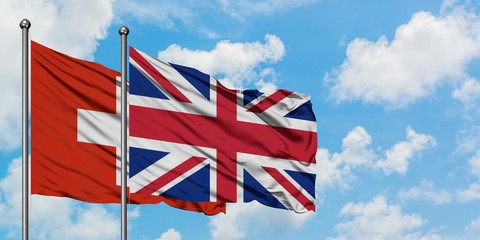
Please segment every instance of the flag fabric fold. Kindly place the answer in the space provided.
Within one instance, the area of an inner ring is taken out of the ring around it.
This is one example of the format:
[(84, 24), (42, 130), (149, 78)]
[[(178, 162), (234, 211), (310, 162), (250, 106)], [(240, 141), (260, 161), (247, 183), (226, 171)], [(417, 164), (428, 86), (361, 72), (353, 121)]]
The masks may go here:
[[(55, 51), (32, 41), (31, 48), (31, 193), (50, 196), (68, 197), (82, 201), (94, 203), (120, 203), (120, 161), (119, 157), (120, 135), (120, 113), (119, 101), (120, 95), (119, 80), (120, 74), (99, 64), (77, 59)], [(164, 202), (174, 207), (194, 211), (203, 212), (208, 215), (225, 212), (225, 203), (209, 202), (205, 203), (180, 201), (161, 196), (149, 196), (130, 192), (128, 199), (129, 203), (140, 204), (151, 204)]]
[(256, 90), (233, 90), (225, 87), (213, 77), (191, 68), (158, 60), (130, 46), (130, 92), (129, 101), (130, 127), (129, 131), (130, 175), (129, 185), (132, 191), (141, 194), (164, 196), (187, 201), (258, 202), (268, 206), (302, 212), (315, 211), (315, 157), (317, 146), (316, 121), (313, 113), (309, 96), (285, 90), (278, 90), (271, 93), (262, 93)]

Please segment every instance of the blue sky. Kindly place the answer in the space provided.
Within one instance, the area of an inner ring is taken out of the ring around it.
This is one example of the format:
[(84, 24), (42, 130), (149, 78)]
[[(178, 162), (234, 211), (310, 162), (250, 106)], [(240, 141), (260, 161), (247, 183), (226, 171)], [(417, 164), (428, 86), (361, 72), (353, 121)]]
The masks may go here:
[[(0, 214), (0, 239), (20, 239), (20, 185), (21, 31), (17, 24), (25, 17), (32, 22), (31, 35), (33, 40), (73, 56), (98, 62), (114, 69), (119, 69), (119, 27), (126, 24), (130, 29), (129, 44), (153, 56), (198, 68), (217, 77), (230, 86), (268, 90), (282, 88), (311, 95), (318, 126), (317, 181), (317, 213), (300, 215), (253, 204), (228, 204), (227, 214), (213, 217), (175, 209), (162, 204), (129, 208), (130, 239), (378, 239), (478, 239), (480, 235), (480, 67), (480, 6), (476, 1), (446, 0), (403, 1), (305, 0), (214, 1), (94, 0), (81, 1), (69, 0), (2, 0), (0, 4), (0, 24), (2, 35), (0, 49), (2, 72), (0, 94)], [(81, 203), (70, 199), (32, 196), (32, 239), (117, 239), (119, 235), (119, 206)]]

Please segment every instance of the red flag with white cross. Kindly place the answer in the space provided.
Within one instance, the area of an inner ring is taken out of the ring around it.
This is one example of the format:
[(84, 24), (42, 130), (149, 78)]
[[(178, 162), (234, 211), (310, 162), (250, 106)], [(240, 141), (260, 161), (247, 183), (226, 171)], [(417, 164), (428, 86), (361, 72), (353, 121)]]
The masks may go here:
[[(31, 77), (31, 193), (50, 196), (68, 197), (82, 201), (94, 203), (120, 203), (120, 161), (119, 157), (120, 135), (120, 117), (118, 97), (120, 93), (118, 81), (119, 73), (96, 63), (76, 59), (31, 41)], [(128, 198), (129, 203), (139, 204), (164, 202), (175, 207), (188, 210), (201, 212), (210, 215), (225, 211), (225, 203), (195, 203), (169, 199), (164, 197), (144, 195), (129, 193)]]

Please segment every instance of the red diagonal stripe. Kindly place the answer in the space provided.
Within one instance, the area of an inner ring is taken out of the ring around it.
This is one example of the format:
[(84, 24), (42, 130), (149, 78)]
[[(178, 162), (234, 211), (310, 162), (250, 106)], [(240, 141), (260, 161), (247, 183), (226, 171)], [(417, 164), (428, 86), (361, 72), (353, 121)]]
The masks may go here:
[(191, 157), (174, 168), (150, 183), (136, 193), (150, 195), (156, 191), (172, 181), (178, 177), (184, 174), (208, 158), (202, 157)]
[(191, 103), (191, 101), (185, 96), (168, 80), (140, 54), (132, 47), (130, 47), (130, 57), (132, 57), (135, 62), (140, 65), (141, 68), (143, 69), (159, 84), (172, 96), (177, 100), (181, 102)]
[(311, 211), (315, 211), (315, 204), (310, 200), (297, 188), (275, 168), (267, 167), (261, 167), (271, 176), (300, 203), (308, 210)]
[(274, 93), (268, 97), (264, 99), (258, 103), (247, 110), (247, 111), (257, 113), (261, 113), (263, 112), (275, 104), (282, 100), (288, 96), (293, 93), (291, 91), (283, 90), (279, 90)]

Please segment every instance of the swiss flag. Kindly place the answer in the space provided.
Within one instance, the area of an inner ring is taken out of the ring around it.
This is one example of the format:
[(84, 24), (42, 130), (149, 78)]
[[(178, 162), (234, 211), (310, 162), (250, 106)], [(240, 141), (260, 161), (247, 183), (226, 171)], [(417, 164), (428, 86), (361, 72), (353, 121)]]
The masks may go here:
[[(120, 74), (99, 64), (76, 59), (48, 48), (32, 41), (31, 46), (31, 193), (52, 196), (68, 197), (82, 201), (94, 203), (119, 203), (121, 192), (119, 184), (120, 164), (118, 159), (120, 138), (120, 116), (117, 100), (120, 94), (117, 79)], [(129, 203), (142, 204), (164, 202), (174, 207), (194, 211), (203, 212), (208, 215), (225, 212), (225, 203), (192, 203), (155, 196), (131, 193), (127, 196)]]

